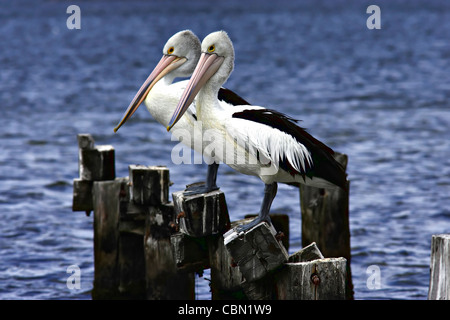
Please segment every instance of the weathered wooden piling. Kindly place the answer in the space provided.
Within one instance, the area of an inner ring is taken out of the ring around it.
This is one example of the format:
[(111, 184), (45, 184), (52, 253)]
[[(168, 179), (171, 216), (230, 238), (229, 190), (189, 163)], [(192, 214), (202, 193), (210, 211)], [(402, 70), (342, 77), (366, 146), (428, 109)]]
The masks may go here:
[(144, 262), (145, 286), (145, 298), (153, 300), (168, 299), (194, 299), (195, 278), (193, 273), (182, 273), (177, 270), (170, 238), (174, 231), (172, 227), (175, 220), (173, 204), (168, 201), (168, 191), (170, 183), (168, 168), (160, 166), (129, 165), (129, 190), (130, 194), (128, 208), (133, 208), (133, 212), (140, 212), (135, 217), (143, 216), (144, 226), (141, 255)]
[[(263, 293), (265, 284), (269, 282), (266, 276), (259, 281), (247, 282), (236, 261), (230, 253), (225, 244), (224, 235), (210, 238), (208, 242), (210, 265), (212, 300), (227, 300), (258, 299)], [(270, 217), (274, 225), (278, 231), (283, 230), (283, 232), (288, 234), (289, 226), (289, 220), (287, 215), (279, 214), (271, 214)], [(240, 225), (248, 223), (254, 219), (254, 215), (247, 215), (246, 218), (231, 223), (231, 230)], [(278, 232), (274, 237), (278, 241), (285, 247), (289, 247), (289, 236), (280, 237)]]
[(173, 192), (173, 201), (179, 224), (180, 230), (182, 232), (193, 237), (199, 237), (222, 233), (229, 229), (230, 225), (230, 221), (224, 193), (220, 190), (216, 190), (205, 194), (186, 195), (184, 191)]
[[(281, 241), (286, 251), (289, 251), (289, 239), (290, 235), (289, 224), (289, 215), (285, 214), (276, 213), (272, 213), (269, 215), (273, 226), (277, 232), (276, 237), (277, 239)], [(245, 214), (245, 219), (250, 218), (254, 218), (258, 215), (254, 214), (247, 214), (246, 216)], [(252, 220), (247, 220), (249, 221), (243, 222), (244, 224)]]
[[(347, 293), (350, 300), (353, 296), (353, 289), (350, 264), (351, 258), (349, 216), (349, 193), (337, 187), (332, 189), (324, 189), (300, 185), (300, 198), (302, 218), (302, 243), (304, 247), (310, 243), (315, 242), (322, 252), (325, 257), (333, 258), (344, 257), (347, 262), (347, 270), (348, 284)], [(346, 169), (348, 161), (347, 155), (335, 152), (335, 159)], [(350, 186), (348, 181), (348, 191)]]
[(114, 148), (109, 145), (105, 145), (95, 146), (92, 136), (88, 134), (78, 134), (79, 154), (79, 174), (81, 180), (95, 181), (112, 180), (115, 178), (115, 157)]
[(78, 179), (80, 178), (76, 178), (73, 182), (74, 185), (73, 192), (72, 211), (82, 211), (86, 212), (86, 215), (90, 215), (91, 211), (93, 210), (92, 193), (93, 181)]
[(324, 258), (314, 242), (308, 246), (289, 256), (288, 261), (275, 271), (258, 280), (250, 282), (246, 281), (242, 282), (241, 285), (247, 298), (253, 300), (342, 300), (347, 298), (347, 271), (345, 258)]
[(281, 242), (276, 237), (276, 231), (273, 226), (265, 222), (262, 222), (245, 232), (238, 232), (234, 229), (229, 230), (224, 236), (224, 243), (232, 258), (239, 267), (240, 271), (243, 275), (247, 282), (252, 282), (262, 278), (282, 265), (288, 258), (288, 254)]
[(113, 146), (107, 145), (95, 146), (93, 137), (89, 134), (79, 134), (77, 137), (79, 150), (78, 155), (78, 164), (79, 178), (74, 179), (73, 203), (72, 204), (73, 211), (85, 211), (88, 216), (93, 209), (92, 194), (93, 181), (115, 180), (115, 152)]
[(183, 300), (187, 299), (192, 300), (195, 298), (195, 276), (193, 270), (187, 270), (190, 272), (183, 272), (177, 269), (176, 259), (171, 242), (171, 236), (172, 232), (171, 223), (173, 224), (174, 212), (172, 204), (167, 204), (161, 208), (151, 211), (147, 216), (146, 230), (144, 242), (145, 250), (145, 265), (146, 271), (147, 299), (155, 300), (168, 299)]
[(119, 298), (120, 271), (118, 262), (119, 250), (120, 195), (123, 185), (128, 181), (118, 180), (94, 182), (92, 191), (94, 214), (94, 288), (92, 294), (93, 299), (114, 298)]
[(145, 271), (144, 240), (143, 242), (146, 222), (145, 220), (146, 216), (144, 212), (134, 210), (129, 204), (129, 192), (127, 191), (130, 181), (126, 178), (121, 178), (124, 180), (121, 186), (120, 196), (122, 199), (120, 208), (119, 231), (118, 264), (120, 273), (119, 276), (119, 289), (120, 298), (125, 299), (144, 299), (146, 296), (146, 284), (145, 282), (147, 275)]
[(204, 269), (209, 269), (210, 266), (209, 262), (208, 241), (207, 237), (192, 237), (182, 232), (178, 232), (171, 235), (171, 243), (173, 247), (175, 262), (178, 270), (185, 272), (194, 272), (202, 274)]
[[(95, 146), (91, 135), (78, 135), (79, 151), (79, 170), (80, 178), (74, 179), (73, 211), (94, 211), (94, 288), (92, 294), (93, 299), (194, 299), (194, 272), (201, 273), (206, 269), (211, 268), (211, 290), (213, 299), (344, 299), (347, 294), (348, 263), (344, 257), (325, 258), (314, 243), (289, 257), (286, 249), (289, 245), (289, 220), (287, 215), (270, 215), (274, 225), (262, 223), (245, 232), (239, 233), (233, 227), (251, 221), (254, 217), (230, 223), (224, 192), (217, 190), (206, 194), (187, 196), (184, 191), (173, 192), (174, 203), (169, 202), (169, 170), (164, 166), (129, 165), (129, 177), (115, 178), (114, 149), (110, 146)], [(329, 205), (329, 200), (322, 199), (324, 203)]]
[(212, 300), (240, 300), (247, 299), (241, 284), (245, 279), (231, 256), (225, 246), (223, 235), (219, 235), (210, 238), (208, 242), (209, 258), (211, 285)]
[(162, 204), (168, 203), (169, 184), (170, 184), (168, 167), (162, 166), (154, 166), (130, 165), (129, 168), (130, 190), (130, 201), (137, 205), (148, 206), (156, 206)]
[(294, 262), (288, 261), (280, 272), (276, 274), (275, 282), (277, 295), (278, 300), (343, 300), (347, 299), (347, 263), (346, 258), (328, 258), (314, 259), (310, 261), (306, 261)]
[[(116, 178), (111, 168), (114, 168), (113, 147), (95, 147), (93, 138), (88, 135), (78, 135), (80, 151), (79, 162), (80, 179), (74, 179), (74, 211), (94, 211), (94, 287), (92, 293), (93, 299), (195, 299), (195, 279), (193, 273), (183, 273), (177, 270), (170, 239), (175, 221), (173, 204), (168, 201), (169, 173), (166, 167), (154, 166), (142, 166), (130, 165), (129, 170), (129, 178)], [(94, 179), (109, 179), (105, 181), (98, 181)], [(86, 184), (92, 185), (89, 189)]]
[(171, 240), (173, 247), (177, 266), (180, 270), (189, 271), (194, 271), (202, 275), (204, 269), (210, 269), (210, 252), (209, 247), (212, 246), (223, 233), (230, 228), (230, 221), (225, 196), (223, 192), (219, 190), (215, 190), (205, 194), (187, 195), (185, 190), (172, 193), (176, 217), (176, 226), (179, 232), (172, 235)]
[(439, 234), (432, 236), (431, 245), (430, 281), (428, 299), (431, 300), (450, 300), (450, 234)]

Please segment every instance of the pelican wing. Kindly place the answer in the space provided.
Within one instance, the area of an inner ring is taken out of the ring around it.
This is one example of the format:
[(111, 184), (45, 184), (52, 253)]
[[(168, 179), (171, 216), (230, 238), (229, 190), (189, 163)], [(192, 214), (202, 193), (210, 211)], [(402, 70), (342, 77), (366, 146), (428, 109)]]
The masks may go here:
[[(303, 128), (296, 124), (298, 120), (296, 120), (274, 110), (259, 108), (252, 109), (244, 109), (238, 112), (233, 113), (232, 118), (239, 119), (246, 122), (239, 126), (243, 131), (246, 131), (249, 138), (249, 142), (257, 151), (276, 163), (279, 167), (288, 172), (293, 176), (296, 175), (306, 176), (310, 178), (317, 177), (323, 178), (339, 186), (345, 186), (346, 182), (346, 175), (344, 169), (333, 157), (334, 151), (330, 148), (312, 136)], [(240, 135), (244, 135), (246, 132), (241, 132)]]

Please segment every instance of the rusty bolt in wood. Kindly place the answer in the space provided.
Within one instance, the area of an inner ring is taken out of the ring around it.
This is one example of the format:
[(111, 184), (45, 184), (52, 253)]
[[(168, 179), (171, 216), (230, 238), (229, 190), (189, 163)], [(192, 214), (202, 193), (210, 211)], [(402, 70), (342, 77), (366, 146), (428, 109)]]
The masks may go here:
[(311, 276), (311, 280), (314, 285), (317, 286), (320, 284), (320, 278), (317, 273), (313, 273)]
[(169, 223), (169, 228), (170, 228), (176, 232), (180, 231), (179, 230), (179, 227), (176, 223), (172, 222)]
[(281, 231), (279, 231), (275, 236), (276, 240), (279, 241), (285, 237), (285, 234)]
[(185, 213), (184, 212), (180, 212), (177, 216), (177, 219), (184, 218), (185, 217)]

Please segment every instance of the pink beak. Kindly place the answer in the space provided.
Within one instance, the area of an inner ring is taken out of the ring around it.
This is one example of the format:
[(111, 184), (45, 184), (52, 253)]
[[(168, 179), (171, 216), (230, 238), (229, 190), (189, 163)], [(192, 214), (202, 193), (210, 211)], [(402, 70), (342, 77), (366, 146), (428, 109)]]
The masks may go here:
[(145, 99), (150, 91), (157, 82), (168, 73), (177, 68), (187, 61), (187, 58), (182, 58), (172, 55), (164, 55), (139, 90), (132, 101), (124, 114), (123, 118), (118, 125), (114, 129), (115, 133), (134, 113)]
[(202, 53), (198, 63), (183, 93), (171, 119), (167, 127), (167, 132), (176, 124), (186, 111), (194, 100), (196, 96), (200, 90), (205, 84), (217, 71), (225, 59), (216, 54)]

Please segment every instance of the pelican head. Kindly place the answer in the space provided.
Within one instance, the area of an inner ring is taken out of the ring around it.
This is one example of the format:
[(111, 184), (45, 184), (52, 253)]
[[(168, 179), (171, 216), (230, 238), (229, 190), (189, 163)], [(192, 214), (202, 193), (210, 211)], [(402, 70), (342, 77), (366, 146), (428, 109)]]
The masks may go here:
[(187, 77), (191, 75), (195, 68), (200, 56), (201, 46), (200, 41), (196, 35), (190, 30), (183, 30), (173, 35), (166, 43), (163, 49), (163, 55), (161, 59), (139, 90), (130, 104), (119, 124), (114, 129), (114, 133), (131, 117), (148, 95), (150, 91), (157, 82), (167, 75), (171, 82), (178, 77)]
[(207, 86), (213, 92), (217, 92), (227, 80), (234, 68), (234, 47), (229, 37), (225, 31), (218, 31), (208, 35), (202, 42), (201, 47), (201, 55), (196, 67), (184, 91), (171, 120), (167, 128), (168, 132), (184, 114), (199, 92), (202, 87)]

